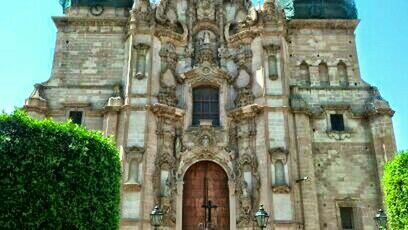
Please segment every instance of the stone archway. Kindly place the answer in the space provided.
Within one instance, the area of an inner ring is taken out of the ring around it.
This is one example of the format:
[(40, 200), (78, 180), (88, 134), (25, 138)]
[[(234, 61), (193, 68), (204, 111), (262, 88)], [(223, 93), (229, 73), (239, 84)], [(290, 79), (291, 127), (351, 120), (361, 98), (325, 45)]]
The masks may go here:
[[(200, 225), (204, 224), (205, 216), (205, 208), (201, 207), (204, 205), (206, 191), (208, 191), (208, 198), (217, 208), (211, 209), (211, 222), (214, 226), (214, 229), (225, 230), (230, 229), (230, 212), (228, 176), (222, 167), (215, 163), (210, 161), (201, 161), (196, 163), (189, 168), (185, 174), (184, 179), (183, 193), (182, 230), (195, 230), (199, 229)], [(207, 221), (209, 212), (207, 210)]]

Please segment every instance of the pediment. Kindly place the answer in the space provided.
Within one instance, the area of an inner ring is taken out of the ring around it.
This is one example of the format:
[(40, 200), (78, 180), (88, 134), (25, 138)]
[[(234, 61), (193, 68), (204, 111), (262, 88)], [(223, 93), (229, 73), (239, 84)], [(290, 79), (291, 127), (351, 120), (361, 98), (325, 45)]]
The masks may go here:
[(231, 82), (233, 79), (227, 72), (213, 65), (202, 65), (180, 75), (183, 80), (192, 83), (193, 85), (197, 84), (206, 83), (220, 85), (224, 83), (225, 82)]

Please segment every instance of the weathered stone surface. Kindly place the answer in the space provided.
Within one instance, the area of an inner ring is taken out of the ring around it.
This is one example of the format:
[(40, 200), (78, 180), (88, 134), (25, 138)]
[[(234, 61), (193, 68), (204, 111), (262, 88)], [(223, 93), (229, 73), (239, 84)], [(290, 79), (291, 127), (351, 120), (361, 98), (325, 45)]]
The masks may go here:
[[(396, 149), (391, 118), (394, 112), (376, 89), (365, 82), (360, 77), (354, 32), (358, 22), (354, 20), (298, 20), (286, 21), (270, 0), (258, 12), (246, 1), (207, 0), (203, 1), (163, 0), (154, 8), (147, 0), (137, 0), (129, 13), (120, 8), (108, 8), (99, 16), (91, 15), (89, 7), (75, 7), (66, 9), (66, 16), (53, 18), (58, 29), (54, 64), (50, 80), (35, 87), (34, 91), (25, 104), (25, 109), (35, 118), (51, 117), (59, 121), (67, 120), (70, 111), (83, 111), (83, 125), (91, 129), (101, 130), (107, 135), (113, 135), (120, 151), (123, 164), (123, 183), (121, 197), (122, 229), (149, 229), (150, 210), (158, 203), (165, 212), (164, 229), (183, 229), (183, 194), (193, 192), (184, 190), (183, 182), (186, 171), (198, 162), (209, 161), (216, 163), (225, 171), (227, 178), (220, 187), (228, 187), (228, 208), (230, 229), (253, 229), (252, 217), (261, 202), (271, 215), (271, 223), (274, 229), (341, 229), (339, 207), (353, 207), (355, 229), (374, 229), (373, 217), (376, 209), (383, 206), (383, 198), (380, 182), (384, 163), (393, 157)], [(199, 127), (192, 126), (194, 88), (203, 86), (217, 88), (219, 92), (219, 127), (212, 127), (211, 121), (201, 120)], [(330, 121), (333, 114), (343, 114), (344, 130), (334, 130)]]

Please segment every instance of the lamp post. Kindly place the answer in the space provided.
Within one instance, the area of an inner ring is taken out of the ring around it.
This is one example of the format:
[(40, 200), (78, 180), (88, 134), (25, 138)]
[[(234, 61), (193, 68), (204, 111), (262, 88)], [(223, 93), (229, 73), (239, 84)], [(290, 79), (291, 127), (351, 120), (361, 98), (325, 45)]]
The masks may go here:
[(257, 224), (257, 226), (261, 229), (267, 228), (266, 227), (268, 223), (269, 215), (264, 209), (263, 205), (261, 204), (259, 209), (258, 210), (255, 215), (255, 219)]
[(156, 205), (152, 211), (150, 215), (151, 219), (151, 224), (154, 228), (154, 230), (156, 230), (161, 226), (163, 218), (163, 213), (160, 209), (158, 205)]
[(387, 228), (387, 217), (383, 209), (379, 209), (377, 212), (377, 213), (374, 218), (374, 219), (376, 222), (377, 226), (379, 230), (386, 230)]

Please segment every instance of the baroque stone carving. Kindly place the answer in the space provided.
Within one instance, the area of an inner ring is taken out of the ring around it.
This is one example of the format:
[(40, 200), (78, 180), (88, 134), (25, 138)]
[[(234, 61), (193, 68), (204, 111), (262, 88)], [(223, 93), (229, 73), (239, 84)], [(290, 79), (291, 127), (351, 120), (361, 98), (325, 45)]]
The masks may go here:
[(151, 3), (147, 0), (138, 0), (134, 2), (131, 12), (131, 24), (136, 24), (145, 23), (149, 24), (152, 20), (153, 16), (152, 10), (150, 4)]
[(213, 0), (200, 0), (202, 1), (197, 1), (197, 19), (200, 20), (207, 20), (211, 21), (215, 20), (215, 1)]
[(237, 96), (235, 100), (236, 107), (238, 108), (243, 107), (248, 105), (253, 104), (254, 100), (254, 96), (251, 88), (247, 86), (243, 88), (237, 89)]
[(175, 73), (176, 68), (177, 64), (177, 56), (174, 45), (170, 43), (164, 44), (159, 53), (162, 61), (160, 83), (160, 89), (158, 97), (159, 102), (171, 106), (176, 106), (177, 102), (176, 95), (176, 91), (177, 77)]
[(346, 139), (350, 139), (351, 137), (352, 132), (351, 130), (339, 131), (329, 130), (325, 133), (327, 133), (328, 137), (334, 139), (338, 141), (341, 141)]
[[(240, 205), (239, 214), (238, 224), (241, 226), (250, 226), (252, 223), (252, 217), (259, 203), (259, 199), (260, 179), (258, 171), (258, 164), (254, 153), (246, 152), (240, 156), (237, 166), (237, 187)], [(249, 174), (251, 178), (249, 178), (244, 174)]]
[[(183, 114), (182, 110), (169, 106), (160, 104), (156, 104), (149, 107), (156, 115), (158, 119), (157, 122), (157, 130), (156, 132), (158, 141), (157, 154), (155, 161), (155, 172), (153, 177), (154, 191), (156, 191), (155, 202), (160, 204), (165, 214), (163, 226), (174, 226), (176, 221), (176, 204), (175, 200), (176, 192), (176, 174), (175, 170), (178, 164), (177, 153), (176, 149), (179, 148), (182, 143), (177, 144), (179, 141), (180, 135), (178, 132)], [(166, 179), (161, 177), (166, 176)]]

